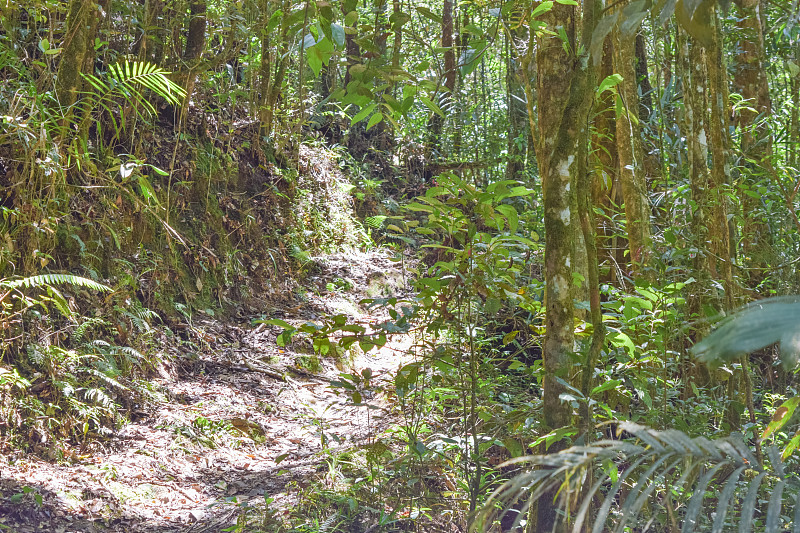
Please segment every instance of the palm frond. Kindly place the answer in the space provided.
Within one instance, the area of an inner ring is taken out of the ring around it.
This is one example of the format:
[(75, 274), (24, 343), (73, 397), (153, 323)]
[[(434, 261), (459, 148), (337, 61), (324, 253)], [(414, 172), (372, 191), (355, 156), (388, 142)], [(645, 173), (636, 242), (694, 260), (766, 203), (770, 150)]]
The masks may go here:
[[(781, 510), (785, 499), (789, 509), (796, 499), (786, 495), (797, 491), (796, 477), (787, 478), (781, 456), (773, 447), (768, 453), (770, 468), (763, 468), (739, 435), (713, 440), (703, 437), (692, 438), (679, 430), (660, 431), (624, 421), (618, 427), (633, 436), (626, 440), (602, 440), (587, 446), (575, 446), (558, 453), (520, 458), (508, 463), (526, 463), (534, 468), (505, 483), (494, 492), (473, 522), (473, 531), (485, 531), (502, 510), (522, 501), (522, 510), (517, 519), (517, 526), (527, 511), (541, 496), (557, 491), (563, 529), (578, 533), (589, 524), (593, 533), (608, 531), (621, 532), (657, 519), (658, 513), (653, 510), (680, 502), (670, 510), (682, 522), (682, 532), (708, 531), (719, 532), (737, 521), (739, 533), (751, 533), (756, 509), (763, 520), (763, 530), (769, 533), (785, 531)], [(588, 490), (583, 486), (596, 474), (597, 479)], [(603, 502), (592, 510), (597, 497)], [(640, 520), (642, 513), (649, 515)]]

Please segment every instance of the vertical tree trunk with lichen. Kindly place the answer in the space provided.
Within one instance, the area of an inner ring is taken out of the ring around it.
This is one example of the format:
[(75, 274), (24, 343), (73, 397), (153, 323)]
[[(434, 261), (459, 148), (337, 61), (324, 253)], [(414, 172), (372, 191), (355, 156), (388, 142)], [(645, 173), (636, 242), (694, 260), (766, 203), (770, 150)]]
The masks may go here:
[[(682, 129), (685, 136), (692, 207), (690, 225), (692, 239), (689, 243), (694, 282), (687, 298), (688, 319), (697, 326), (689, 335), (699, 338), (705, 331), (708, 324), (701, 319), (707, 316), (709, 305), (716, 300), (717, 292), (710, 270), (709, 254), (710, 194), (711, 179), (708, 164), (708, 143), (707, 130), (708, 90), (705, 51), (700, 43), (679, 29), (678, 34), (678, 59), (683, 91), (684, 111)], [(684, 359), (682, 371), (684, 381), (683, 398), (688, 399), (692, 394), (691, 382), (707, 383), (710, 376), (706, 367)]]
[(630, 274), (634, 279), (644, 276), (651, 251), (650, 209), (647, 194), (644, 170), (644, 155), (642, 147), (639, 120), (639, 100), (635, 66), (634, 35), (622, 35), (620, 31), (616, 31), (613, 48), (614, 71), (623, 77), (618, 86), (618, 93), (623, 102), (622, 111), (615, 119), (615, 135), (618, 158), (618, 173), (624, 205), (630, 262)]
[(100, 17), (97, 2), (81, 0), (71, 0), (66, 23), (66, 30), (55, 86), (55, 94), (59, 103), (64, 109), (68, 109), (76, 103), (84, 84), (82, 73), (91, 72), (91, 63), (94, 57), (94, 41)]
[[(543, 397), (544, 423), (551, 429), (571, 425), (571, 407), (561, 401), (560, 394), (566, 391), (559, 378), (568, 380), (573, 369), (572, 354), (574, 350), (573, 257), (574, 247), (580, 228), (575, 223), (575, 191), (579, 170), (584, 168), (588, 150), (589, 113), (592, 106), (595, 82), (593, 62), (587, 57), (575, 54), (579, 47), (586, 51), (594, 26), (594, 0), (585, 0), (581, 9), (556, 3), (541, 19), (550, 30), (561, 28), (567, 31), (569, 52), (565, 52), (565, 43), (556, 35), (540, 32), (536, 33), (536, 83), (539, 136), (536, 151), (544, 198), (546, 308), (546, 330), (543, 353), (545, 373)], [(536, 531), (551, 531), (557, 522), (557, 515), (553, 501), (554, 493), (542, 497), (536, 513)], [(576, 29), (582, 22), (582, 30), (578, 36)]]
[[(766, 55), (764, 43), (764, 15), (761, 0), (740, 0), (737, 4), (737, 33), (740, 37), (738, 42), (733, 83), (734, 88), (742, 97), (746, 104), (740, 107), (736, 122), (741, 131), (741, 151), (746, 161), (745, 166), (748, 170), (743, 176), (751, 190), (756, 190), (759, 181), (774, 180), (774, 169), (772, 165), (772, 140), (766, 119), (771, 113), (771, 104), (765, 67)], [(742, 230), (742, 251), (750, 266), (761, 269), (767, 266), (772, 258), (769, 228), (764, 219), (764, 212), (758, 199), (744, 193), (742, 200), (744, 224)], [(751, 274), (751, 284), (756, 285), (763, 280), (764, 270), (753, 270)]]
[(724, 293), (716, 304), (727, 310), (732, 310), (736, 305), (735, 285), (733, 280), (731, 234), (728, 223), (730, 183), (729, 175), (730, 167), (728, 158), (730, 143), (728, 123), (728, 83), (718, 17), (713, 17), (712, 34), (706, 54), (706, 70), (708, 78), (709, 96), (709, 119), (706, 124), (706, 137), (709, 141), (711, 159), (709, 201), (709, 262), (712, 276), (721, 281)]
[[(273, 125), (275, 113), (275, 109), (279, 99), (289, 61), (288, 36), (289, 29), (287, 13), (291, 6), (289, 0), (284, 0), (281, 7), (283, 14), (279, 22), (273, 22), (274, 10), (272, 0), (262, 0), (263, 25), (261, 32), (261, 60), (259, 68), (260, 89), (259, 102), (259, 108), (260, 138), (272, 142)], [(270, 23), (279, 25), (279, 30), (277, 42), (273, 40), (273, 29)]]

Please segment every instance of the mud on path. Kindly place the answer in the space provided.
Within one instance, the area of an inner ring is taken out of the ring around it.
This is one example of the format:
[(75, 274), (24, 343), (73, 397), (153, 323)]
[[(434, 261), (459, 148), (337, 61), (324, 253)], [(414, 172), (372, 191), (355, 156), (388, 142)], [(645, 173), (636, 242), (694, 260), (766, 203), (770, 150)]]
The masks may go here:
[[(357, 355), (347, 369), (327, 359), (314, 371), (303, 370), (295, 363), (312, 358), (311, 354), (281, 349), (274, 343), (280, 328), (253, 324), (244, 317), (238, 324), (199, 319), (187, 326), (187, 342), (164, 346), (170, 369), (152, 383), (155, 398), (147, 413), (120, 428), (99, 453), (71, 456), (69, 463), (57, 464), (25, 456), (0, 458), (0, 530), (20, 532), (218, 532), (233, 524), (248, 505), (259, 506), (269, 497), (278, 513), (293, 506), (298, 492), (320, 467), (323, 441), (330, 450), (354, 448), (388, 427), (392, 418), (392, 406), (384, 394), (364, 398), (374, 407), (356, 406), (330, 382), (343, 370), (354, 373), (370, 367), (374, 383), (391, 379), (393, 371), (409, 359), (402, 339), (392, 339), (381, 351)], [(303, 322), (334, 311), (369, 320), (357, 303), (362, 298), (402, 293), (406, 281), (400, 265), (381, 252), (331, 256), (316, 260), (307, 283), (312, 285), (302, 301), (263, 309), (265, 317)]]

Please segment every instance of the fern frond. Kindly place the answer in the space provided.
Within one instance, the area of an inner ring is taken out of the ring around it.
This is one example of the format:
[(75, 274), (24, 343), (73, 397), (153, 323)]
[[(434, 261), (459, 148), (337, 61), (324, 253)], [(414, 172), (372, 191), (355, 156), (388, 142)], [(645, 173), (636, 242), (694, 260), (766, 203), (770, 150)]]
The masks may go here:
[(85, 367), (80, 369), (80, 371), (96, 378), (108, 386), (116, 389), (128, 392), (129, 388), (112, 377), (109, 376), (103, 372), (93, 368)]
[(374, 229), (378, 229), (382, 227), (384, 222), (388, 217), (384, 215), (378, 215), (374, 216), (369, 216), (365, 217), (364, 222), (365, 220), (366, 225)]
[(0, 280), (0, 286), (11, 289), (28, 288), (45, 287), (53, 285), (66, 284), (90, 289), (102, 292), (109, 292), (113, 290), (110, 287), (87, 278), (68, 274), (49, 273), (17, 279), (6, 279)]

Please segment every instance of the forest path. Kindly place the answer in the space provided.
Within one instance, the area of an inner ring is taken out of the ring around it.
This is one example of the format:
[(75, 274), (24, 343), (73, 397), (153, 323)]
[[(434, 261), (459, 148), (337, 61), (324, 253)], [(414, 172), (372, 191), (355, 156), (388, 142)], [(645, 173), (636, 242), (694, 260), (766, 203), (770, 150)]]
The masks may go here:
[[(70, 457), (70, 461), (58, 464), (22, 456), (2, 465), (3, 492), (17, 495), (0, 503), (0, 528), (17, 532), (158, 532), (207, 533), (223, 531), (253, 506), (262, 508), (267, 497), (278, 514), (292, 507), (323, 461), (323, 439), (328, 450), (343, 450), (364, 444), (390, 424), (392, 407), (384, 394), (365, 392), (364, 399), (373, 407), (358, 406), (339, 388), (330, 385), (342, 371), (359, 374), (368, 367), (372, 374), (372, 391), (391, 384), (392, 373), (409, 357), (401, 339), (391, 340), (382, 350), (356, 356), (347, 369), (327, 359), (313, 373), (296, 366), (296, 362), (312, 356), (279, 348), (274, 341), (281, 328), (243, 322), (236, 324), (204, 319), (189, 325), (183, 343), (165, 347), (174, 362), (173, 373), (154, 380), (154, 395), (159, 398), (150, 413), (124, 425), (107, 443), (105, 451)], [(361, 320), (383, 319), (367, 316), (357, 303), (362, 298), (404, 291), (405, 273), (385, 253), (371, 252), (319, 258), (309, 282), (316, 288), (306, 293), (302, 305), (267, 309), (264, 316), (300, 323), (327, 313), (344, 313)]]

